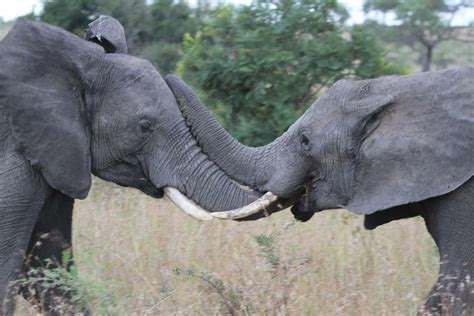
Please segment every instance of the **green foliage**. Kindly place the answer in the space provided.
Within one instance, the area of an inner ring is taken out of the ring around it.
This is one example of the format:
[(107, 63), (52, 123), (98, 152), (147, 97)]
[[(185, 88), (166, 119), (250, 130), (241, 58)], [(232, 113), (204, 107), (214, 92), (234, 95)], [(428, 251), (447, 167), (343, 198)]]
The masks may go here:
[(172, 0), (158, 0), (151, 4), (149, 11), (151, 19), (149, 29), (151, 35), (155, 41), (162, 41), (170, 43), (181, 43), (183, 40), (184, 34), (189, 33), (194, 33), (197, 31), (199, 24), (199, 20), (194, 17), (194, 13), (190, 6), (185, 1), (181, 0), (176, 2)]
[(44, 9), (37, 18), (48, 23), (59, 26), (76, 34), (82, 36), (84, 30), (89, 23), (101, 15), (109, 15), (114, 17), (120, 21), (125, 29), (130, 49), (134, 52), (140, 49), (147, 39), (147, 31), (143, 26), (148, 21), (146, 0), (52, 0), (54, 1), (44, 0)]
[(51, 1), (43, 0), (43, 10), (39, 18), (44, 22), (59, 26), (77, 34), (81, 34), (87, 25), (96, 14), (99, 0), (61, 0)]
[(361, 78), (374, 77), (391, 71), (384, 61), (382, 50), (378, 47), (374, 37), (363, 28), (345, 29), (342, 24), (348, 14), (335, 0), (322, 0), (300, 1), (296, 0), (268, 1), (257, 0), (251, 5), (238, 8), (227, 6), (221, 6), (214, 12), (202, 31), (194, 36), (186, 36), (184, 44), (184, 57), (178, 69), (181, 75), (196, 88), (204, 91), (210, 98), (219, 102), (209, 105), (230, 132), (244, 143), (258, 145), (271, 141), (295, 121), (313, 100), (319, 92), (339, 79), (347, 76)]
[(157, 68), (163, 75), (171, 73), (175, 71), (176, 65), (182, 56), (181, 43), (172, 43), (160, 41), (158, 42), (154, 42), (147, 46), (143, 48), (139, 54), (140, 57), (153, 61), (156, 64)]
[[(41, 291), (39, 294), (40, 298), (46, 291), (54, 289), (71, 296), (68, 299), (61, 302), (60, 313), (74, 313), (83, 311), (87, 309), (93, 309), (96, 315), (107, 315), (114, 314), (119, 304), (123, 304), (129, 298), (118, 294), (120, 291), (120, 286), (114, 282), (108, 280), (104, 281), (98, 279), (96, 275), (79, 273), (74, 265), (71, 265), (72, 261), (71, 255), (69, 251), (64, 251), (61, 265), (49, 259), (46, 260), (44, 267), (32, 269), (30, 269), (27, 275), (18, 281), (21, 286), (27, 289), (33, 294), (37, 291)], [(65, 266), (71, 266), (67, 270)]]
[(175, 71), (176, 66), (182, 55), (181, 47), (185, 34), (195, 34), (200, 24), (200, 20), (196, 18), (197, 13), (185, 1), (181, 0), (177, 2), (170, 0), (157, 0), (149, 6), (149, 18), (147, 27), (147, 31), (149, 35), (149, 44), (141, 51), (139, 55), (152, 61), (157, 65), (159, 70), (164, 74), (171, 73)]
[(101, 15), (108, 15), (112, 16), (121, 22), (125, 30), (129, 47), (131, 53), (148, 59), (155, 63), (163, 73), (173, 72), (177, 63), (181, 56), (181, 44), (186, 33), (194, 34), (199, 26), (199, 21), (196, 17), (198, 10), (201, 16), (205, 15), (204, 8), (200, 7), (193, 9), (183, 0), (176, 2), (169, 0), (156, 0), (150, 3), (144, 0), (44, 0), (44, 10), (37, 18), (30, 14), (30, 18), (36, 18), (48, 23), (59, 26), (80, 36), (89, 23)]

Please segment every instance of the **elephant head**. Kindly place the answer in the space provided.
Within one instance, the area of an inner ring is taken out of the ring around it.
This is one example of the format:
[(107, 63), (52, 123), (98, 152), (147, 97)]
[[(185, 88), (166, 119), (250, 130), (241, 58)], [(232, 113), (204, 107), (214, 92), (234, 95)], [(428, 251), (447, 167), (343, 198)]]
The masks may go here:
[[(0, 44), (0, 114), (7, 117), (19, 151), (44, 178), (51, 187), (73, 198), (86, 198), (91, 185), (91, 173), (101, 178), (124, 186), (137, 188), (149, 195), (158, 198), (168, 191), (172, 200), (185, 204), (183, 208), (194, 210), (197, 217), (209, 220), (207, 213), (201, 213), (196, 204), (210, 211), (227, 211), (246, 205), (255, 200), (256, 194), (239, 186), (229, 179), (223, 171), (203, 153), (187, 127), (173, 95), (164, 80), (150, 62), (126, 54), (127, 48), (122, 25), (110, 17), (103, 17), (91, 24), (86, 36), (89, 42), (59, 28), (42, 23), (20, 19)], [(182, 200), (182, 194), (193, 201)]]
[(313, 213), (324, 209), (345, 208), (358, 214), (368, 214), (423, 200), (450, 192), (469, 180), (474, 174), (474, 114), (473, 107), (474, 67), (405, 76), (393, 76), (361, 81), (341, 80), (325, 92), (284, 134), (268, 145), (256, 148), (246, 146), (240, 143), (223, 129), (188, 87), (176, 77), (170, 75), (165, 79), (173, 92), (192, 132), (205, 152), (233, 179), (263, 192), (268, 191), (280, 197), (301, 197), (292, 210), (296, 216), (302, 219), (309, 219)]

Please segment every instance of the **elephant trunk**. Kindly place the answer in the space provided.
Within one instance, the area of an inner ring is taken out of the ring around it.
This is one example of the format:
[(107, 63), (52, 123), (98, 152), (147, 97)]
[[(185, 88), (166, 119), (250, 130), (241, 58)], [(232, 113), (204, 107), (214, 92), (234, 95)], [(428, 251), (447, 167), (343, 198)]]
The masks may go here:
[[(229, 178), (202, 150), (190, 133), (183, 120), (171, 133), (165, 148), (177, 148), (177, 150), (169, 152), (168, 159), (161, 161), (152, 161), (147, 163), (151, 179), (156, 187), (163, 187), (166, 194), (179, 208), (189, 215), (202, 220), (208, 220), (213, 218), (228, 219), (242, 218), (259, 213), (277, 201), (277, 197), (270, 193), (258, 198), (257, 194), (240, 186)], [(152, 156), (159, 157), (158, 153)], [(265, 215), (260, 213), (260, 217)]]
[(272, 174), (274, 167), (272, 157), (278, 157), (279, 152), (283, 149), (285, 134), (271, 143), (267, 145), (259, 147), (251, 147), (240, 143), (225, 130), (213, 116), (211, 112), (205, 107), (190, 88), (176, 76), (169, 75), (164, 78), (176, 98), (179, 107), (191, 131), (204, 152), (230, 177), (241, 184), (247, 185), (260, 190), (267, 190), (266, 186)]
[(234, 182), (212, 161), (205, 155), (197, 144), (195, 140), (191, 141), (187, 141), (185, 146), (189, 146), (186, 150), (187, 160), (186, 158), (176, 171), (179, 178), (176, 188), (182, 193), (205, 209), (212, 212), (219, 211), (225, 211), (241, 207), (250, 203), (257, 198), (256, 194), (239, 186)]

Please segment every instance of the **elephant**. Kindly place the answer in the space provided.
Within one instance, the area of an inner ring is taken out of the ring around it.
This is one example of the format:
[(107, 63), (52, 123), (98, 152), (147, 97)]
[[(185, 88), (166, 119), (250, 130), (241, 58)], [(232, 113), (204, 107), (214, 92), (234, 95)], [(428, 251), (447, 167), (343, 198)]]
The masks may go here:
[[(440, 265), (439, 276), (424, 305), (424, 310), (435, 314), (450, 311), (456, 315), (474, 308), (474, 246), (474, 67), (465, 67), (403, 76), (388, 76), (365, 80), (340, 80), (326, 90), (288, 130), (271, 143), (258, 147), (250, 147), (238, 142), (217, 121), (188, 86), (176, 76), (170, 75), (165, 77), (194, 136), (205, 153), (232, 179), (275, 198), (284, 198), (296, 201), (291, 210), (296, 219), (307, 221), (317, 212), (328, 209), (345, 209), (365, 217), (364, 224), (367, 229), (373, 229), (390, 221), (420, 215), (425, 219), (426, 225), (440, 252)], [(222, 218), (234, 218), (231, 216), (214, 216)]]
[[(27, 279), (30, 269), (41, 267), (49, 260), (61, 266), (62, 253), (71, 249), (72, 219), (74, 200), (86, 198), (90, 189), (92, 175), (122, 186), (135, 188), (154, 198), (160, 198), (166, 195), (189, 215), (209, 220), (208, 211), (224, 212), (237, 210), (243, 206), (246, 213), (259, 194), (235, 183), (202, 151), (188, 128), (171, 91), (159, 73), (150, 62), (127, 54), (127, 46), (123, 28), (118, 21), (110, 17), (103, 16), (90, 24), (84, 40), (58, 27), (20, 18), (0, 44), (0, 308), (0, 315), (11, 315), (14, 309), (14, 296), (19, 291), (44, 312), (58, 313), (57, 306), (71, 295), (55, 288), (44, 289), (37, 285), (36, 291), (20, 287), (17, 281), (22, 273)], [(265, 207), (270, 204), (260, 202), (252, 205)], [(68, 262), (66, 268), (70, 268), (73, 262)]]

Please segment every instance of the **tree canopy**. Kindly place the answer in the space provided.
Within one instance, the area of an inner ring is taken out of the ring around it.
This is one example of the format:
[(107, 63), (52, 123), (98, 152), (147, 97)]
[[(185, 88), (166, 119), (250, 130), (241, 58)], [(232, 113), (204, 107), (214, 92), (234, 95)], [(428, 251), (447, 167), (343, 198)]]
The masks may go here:
[(335, 0), (295, 0), (265, 1), (257, 0), (251, 5), (238, 8), (224, 6), (218, 9), (206, 23), (202, 31), (195, 36), (187, 36), (184, 45), (184, 55), (179, 67), (179, 72), (186, 80), (203, 91), (210, 99), (220, 101), (208, 103), (232, 134), (247, 144), (257, 145), (266, 143), (282, 133), (314, 100), (319, 93), (337, 80), (344, 77), (369, 78), (396, 71), (385, 63), (382, 50), (377, 44), (373, 35), (362, 27), (344, 28), (343, 23), (348, 13)]
[(195, 34), (200, 21), (196, 17), (196, 12), (183, 0), (176, 1), (170, 0), (155, 0), (151, 2), (143, 0), (44, 0), (44, 10), (36, 18), (48, 23), (56, 25), (82, 36), (84, 30), (88, 24), (102, 14), (112, 16), (121, 22), (125, 29), (127, 39), (131, 53), (144, 57), (154, 62), (163, 73), (173, 72), (181, 55), (181, 44), (185, 33)]
[[(397, 35), (397, 39), (404, 42), (413, 48), (416, 43), (423, 47), (422, 54), (422, 71), (429, 71), (431, 65), (433, 50), (439, 43), (446, 40), (458, 38), (458, 30), (452, 26), (452, 22), (455, 16), (461, 9), (465, 8), (474, 7), (474, 0), (449, 1), (445, 0), (365, 0), (364, 5), (365, 12), (376, 11), (386, 13), (390, 12), (394, 14), (396, 18), (396, 22), (401, 25), (396, 29)], [(474, 22), (474, 18), (470, 21)]]

